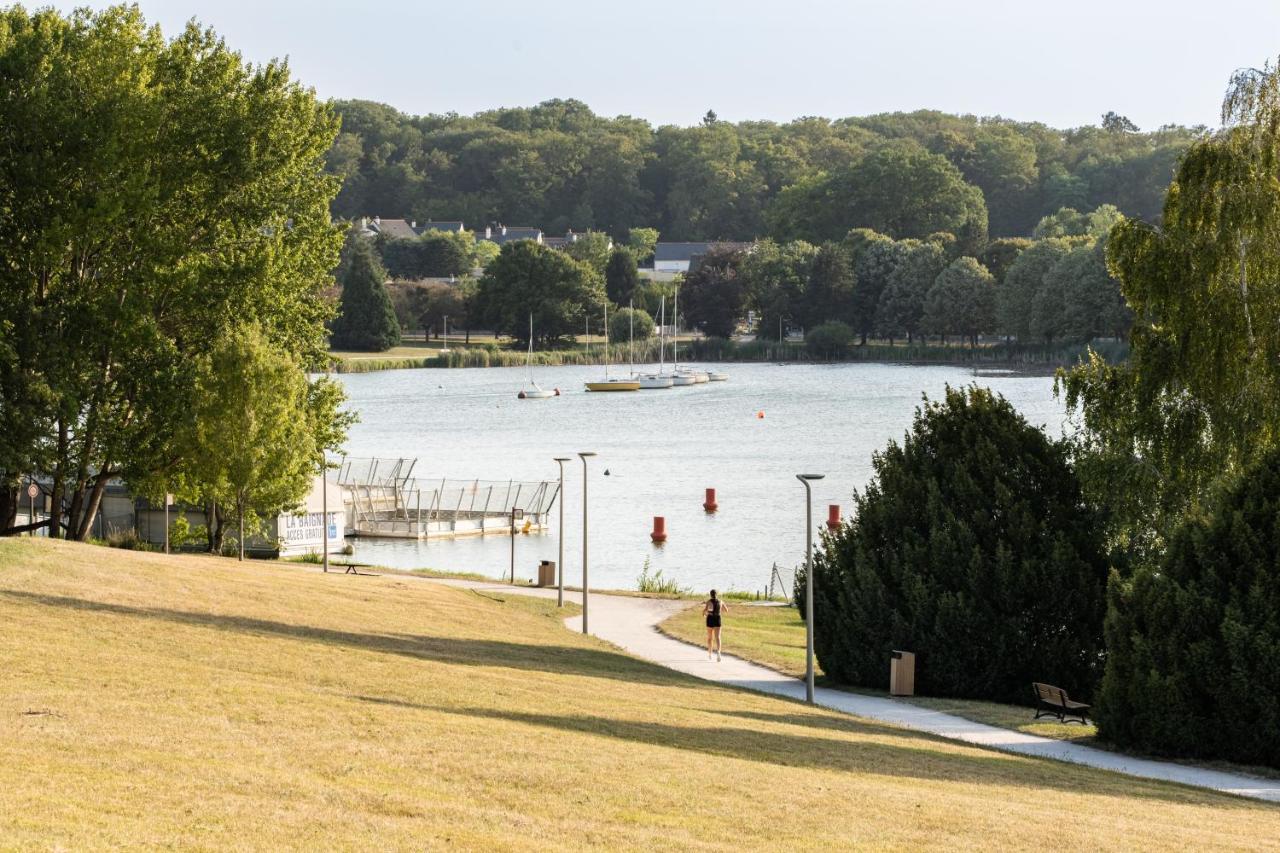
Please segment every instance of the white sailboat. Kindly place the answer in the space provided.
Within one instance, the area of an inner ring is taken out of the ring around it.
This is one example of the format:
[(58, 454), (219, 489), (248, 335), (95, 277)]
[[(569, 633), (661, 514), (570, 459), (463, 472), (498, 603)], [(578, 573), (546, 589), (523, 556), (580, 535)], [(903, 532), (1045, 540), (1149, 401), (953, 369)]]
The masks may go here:
[(639, 379), (641, 389), (665, 389), (673, 387), (674, 383), (673, 377), (665, 373), (665, 335), (664, 331), (665, 319), (665, 295), (660, 304), (659, 336), (660, 347), (659, 372), (641, 375)]
[(603, 380), (585, 383), (586, 390), (596, 392), (635, 391), (639, 390), (640, 384), (636, 379), (610, 378), (609, 372), (608, 330), (607, 303), (604, 310), (604, 356), (605, 376)]
[(530, 312), (529, 325), (529, 345), (527, 358), (528, 386), (518, 393), (518, 399), (543, 399), (558, 396), (560, 392), (556, 389), (548, 390), (542, 388), (534, 381), (532, 367), (533, 341), (533, 316)]

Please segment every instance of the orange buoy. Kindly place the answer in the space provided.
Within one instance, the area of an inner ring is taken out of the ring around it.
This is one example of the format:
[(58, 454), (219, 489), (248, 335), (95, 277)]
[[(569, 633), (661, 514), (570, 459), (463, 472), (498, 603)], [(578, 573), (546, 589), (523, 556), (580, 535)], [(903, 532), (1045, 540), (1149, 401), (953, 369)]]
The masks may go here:
[(756, 413), (757, 420), (758, 419), (762, 419), (766, 416), (762, 410)]
[(838, 504), (830, 504), (828, 508), (828, 518), (826, 524), (829, 530), (835, 530), (839, 528), (841, 523), (840, 518), (840, 508)]
[(653, 529), (651, 533), (651, 540), (655, 543), (661, 543), (666, 541), (667, 537), (665, 529), (665, 518), (660, 516), (655, 516), (653, 519)]
[(703, 505), (704, 510), (709, 513), (715, 512), (718, 507), (716, 500), (716, 490), (713, 488), (707, 488), (705, 491), (705, 497)]

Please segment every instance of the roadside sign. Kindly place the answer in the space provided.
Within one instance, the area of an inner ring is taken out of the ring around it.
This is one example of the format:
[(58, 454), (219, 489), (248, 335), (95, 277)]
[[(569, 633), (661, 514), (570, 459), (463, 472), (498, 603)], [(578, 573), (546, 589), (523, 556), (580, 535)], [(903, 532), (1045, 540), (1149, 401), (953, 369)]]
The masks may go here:
[(174, 502), (174, 495), (171, 493), (166, 493), (165, 500), (166, 506), (172, 505)]
[(27, 493), (28, 497), (33, 499), (37, 497), (40, 491), (38, 486), (34, 483), (31, 483), (27, 489)]

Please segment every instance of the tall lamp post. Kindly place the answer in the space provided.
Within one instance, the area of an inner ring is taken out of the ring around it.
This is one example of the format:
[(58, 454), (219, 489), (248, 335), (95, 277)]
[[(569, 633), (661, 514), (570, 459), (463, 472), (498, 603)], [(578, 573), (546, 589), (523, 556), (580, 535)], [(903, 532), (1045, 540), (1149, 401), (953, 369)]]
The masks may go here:
[(322, 568), (326, 574), (329, 570), (329, 540), (328, 517), (327, 482), (327, 459), (322, 451), (320, 473), (322, 482)]
[(557, 607), (563, 607), (564, 584), (564, 522), (565, 504), (564, 481), (564, 462), (571, 461), (571, 457), (557, 457), (553, 460), (559, 464), (559, 525), (558, 548), (558, 582)]
[(583, 464), (583, 532), (582, 555), (582, 630), (584, 634), (588, 634), (588, 601), (589, 595), (588, 572), (588, 482), (587, 478), (588, 468), (588, 458), (598, 455), (594, 452), (579, 452), (578, 455), (581, 459)]
[(815, 583), (812, 560), (812, 538), (813, 531), (811, 482), (822, 479), (824, 474), (796, 474), (797, 479), (804, 484), (806, 496), (806, 586), (805, 593), (806, 653), (806, 672), (805, 677), (806, 703), (814, 704), (814, 589)]

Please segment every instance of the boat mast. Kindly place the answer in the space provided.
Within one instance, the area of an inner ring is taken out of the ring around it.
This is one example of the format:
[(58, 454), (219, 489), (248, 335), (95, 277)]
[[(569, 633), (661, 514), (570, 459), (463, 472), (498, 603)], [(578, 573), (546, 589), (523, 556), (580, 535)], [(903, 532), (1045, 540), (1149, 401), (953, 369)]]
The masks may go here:
[(605, 378), (607, 381), (609, 374), (609, 345), (607, 307), (607, 300), (604, 306), (604, 358)]
[(660, 311), (660, 373), (665, 373), (665, 294), (661, 296)]
[(634, 300), (629, 301), (629, 359), (630, 373), (633, 378), (635, 374), (634, 365)]
[(678, 347), (679, 325), (678, 302), (678, 282), (674, 288), (673, 323), (673, 373), (678, 373)]
[(530, 383), (533, 383), (532, 364), (533, 342), (533, 315), (531, 311), (529, 319), (529, 343), (527, 365)]

